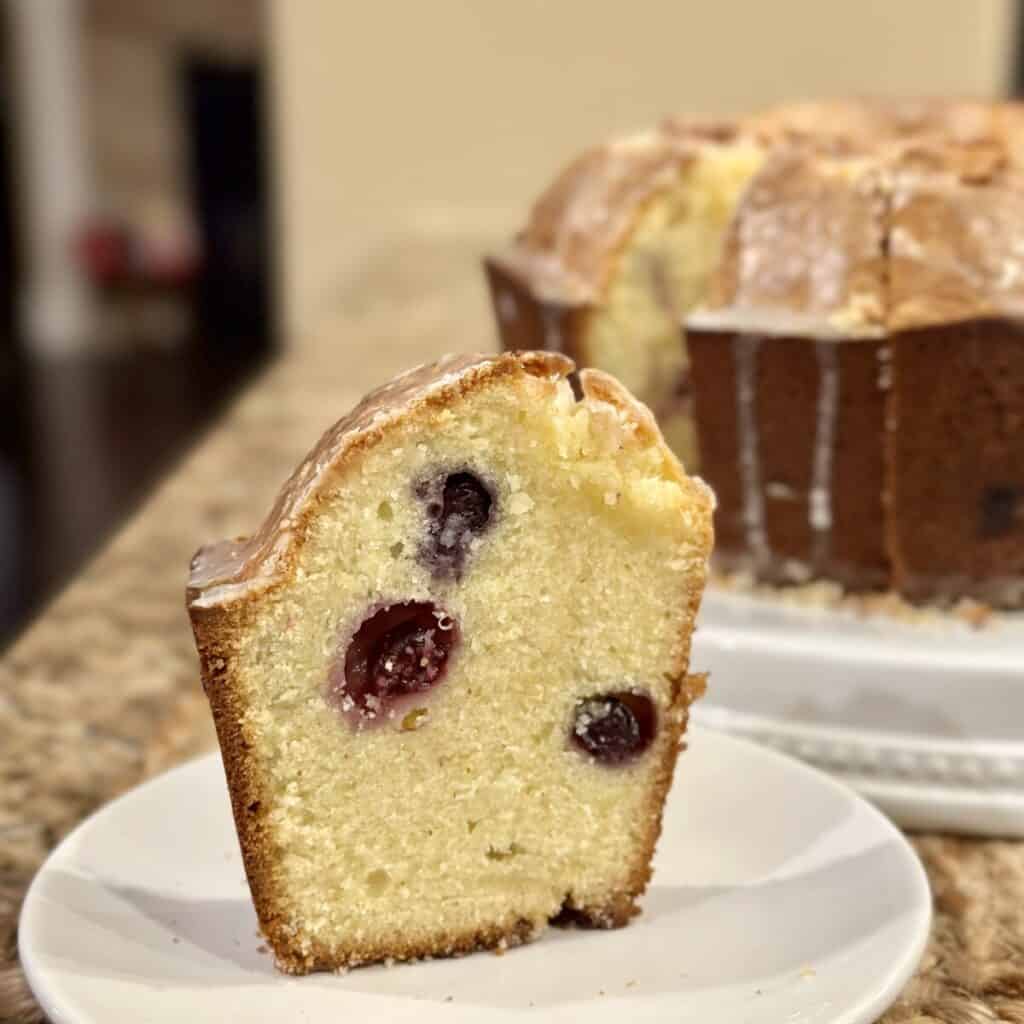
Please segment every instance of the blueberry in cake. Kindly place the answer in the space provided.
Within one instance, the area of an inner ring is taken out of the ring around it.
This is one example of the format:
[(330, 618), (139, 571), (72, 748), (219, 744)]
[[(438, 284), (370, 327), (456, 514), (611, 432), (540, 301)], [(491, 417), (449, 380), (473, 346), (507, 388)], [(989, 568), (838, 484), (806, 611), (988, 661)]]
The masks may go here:
[(224, 760), (243, 857), (260, 923), (281, 969), (293, 973), (507, 946), (532, 938), (556, 917), (608, 928), (627, 923), (645, 886), (689, 706), (703, 682), (687, 674), (689, 646), (712, 540), (710, 491), (683, 472), (648, 413), (615, 379), (594, 370), (578, 374), (563, 355), (528, 352), (491, 356), (460, 356), (412, 371), (370, 395), (326, 434), (288, 481), (264, 525), (250, 538), (207, 546), (193, 560), (187, 601)]

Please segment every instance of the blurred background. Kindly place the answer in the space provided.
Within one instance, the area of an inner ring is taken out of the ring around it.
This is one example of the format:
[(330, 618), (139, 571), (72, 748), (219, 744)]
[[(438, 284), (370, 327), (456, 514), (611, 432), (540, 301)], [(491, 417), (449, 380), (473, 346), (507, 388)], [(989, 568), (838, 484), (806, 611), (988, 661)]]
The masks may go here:
[[(720, 0), (710, 5), (651, 0), (599, 5), (585, 0), (442, 0), (362, 4), (323, 0), (0, 0), (0, 626), (1, 646), (129, 513), (234, 394), (279, 353), (322, 331), (347, 295), (345, 284), (374, 239), (407, 232), (422, 235), (428, 248), (458, 234), (494, 243), (516, 229), (534, 195), (580, 147), (677, 112), (729, 113), (797, 97), (848, 94), (999, 96), (1017, 94), (1022, 84), (1019, 6), (1011, 0), (873, 0), (831, 5), (812, 0)], [(492, 343), (481, 283), (479, 337), (452, 346)]]

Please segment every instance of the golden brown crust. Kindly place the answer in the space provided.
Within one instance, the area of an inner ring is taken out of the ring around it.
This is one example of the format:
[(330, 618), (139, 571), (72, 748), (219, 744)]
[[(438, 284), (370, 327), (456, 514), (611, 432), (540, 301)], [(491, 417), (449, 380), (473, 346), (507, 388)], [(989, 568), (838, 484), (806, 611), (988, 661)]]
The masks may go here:
[[(261, 929), (281, 970), (294, 974), (342, 968), (388, 959), (405, 960), (514, 946), (533, 938), (538, 928), (529, 921), (515, 920), (506, 925), (445, 935), (418, 943), (402, 939), (347, 948), (299, 947), (290, 925), (276, 880), (265, 816), (269, 808), (257, 761), (252, 755), (242, 724), (246, 709), (234, 669), (237, 637), (245, 630), (257, 603), (288, 576), (316, 508), (317, 487), (397, 421), (425, 409), (450, 407), (463, 394), (501, 376), (516, 373), (563, 378), (574, 369), (570, 359), (548, 353), (524, 352), (492, 356), (462, 356), (418, 368), (375, 392), (329, 430), (287, 482), (266, 521), (254, 537), (213, 546), (211, 557), (194, 559), (186, 597), (199, 655), (203, 687), (211, 704), (244, 865)], [(703, 677), (686, 677), (689, 654), (689, 624), (671, 675), (677, 682), (670, 728), (662, 738), (664, 754), (647, 804), (647, 828), (624, 886), (598, 905), (568, 906), (593, 927), (615, 927), (627, 924), (650, 877), (650, 862), (661, 828), (661, 811), (671, 780), (691, 701), (703, 692)], [(613, 405), (635, 425), (640, 435), (660, 444), (668, 466), (685, 482), (689, 482), (662, 439), (649, 411), (608, 375), (591, 371), (580, 374), (584, 394)], [(698, 507), (703, 508), (700, 542), (711, 551), (711, 492), (698, 494)], [(702, 596), (703, 580), (689, 581), (683, 599), (691, 623)]]
[(276, 950), (276, 939), (280, 932), (276, 908), (279, 903), (273, 880), (272, 867), (264, 853), (267, 849), (264, 814), (267, 805), (258, 768), (250, 755), (242, 724), (245, 708), (240, 695), (239, 681), (233, 675), (235, 641), (244, 624), (245, 609), (210, 608), (190, 611), (200, 662), (202, 685), (209, 701), (221, 752), (244, 867), (261, 928)]
[(303, 975), (318, 971), (338, 971), (384, 961), (406, 961), (462, 955), (484, 950), (501, 950), (518, 946), (536, 937), (537, 930), (531, 922), (519, 918), (507, 926), (477, 929), (420, 942), (397, 939), (378, 944), (367, 944), (340, 957), (338, 951), (314, 944), (310, 952), (305, 954), (293, 949), (288, 941), (280, 948), (268, 934), (267, 938), (275, 952), (275, 963), (282, 972), (294, 975)]

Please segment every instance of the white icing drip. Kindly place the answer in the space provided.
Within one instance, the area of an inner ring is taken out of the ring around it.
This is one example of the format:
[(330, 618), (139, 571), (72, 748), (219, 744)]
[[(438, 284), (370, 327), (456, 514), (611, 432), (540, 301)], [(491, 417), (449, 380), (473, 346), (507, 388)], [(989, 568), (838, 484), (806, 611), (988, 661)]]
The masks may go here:
[(814, 533), (814, 561), (819, 567), (825, 556), (833, 521), (831, 481), (837, 419), (840, 381), (838, 351), (835, 343), (816, 341), (815, 349), (819, 370), (816, 423), (808, 511), (809, 526)]
[(809, 582), (814, 577), (814, 571), (811, 566), (797, 559), (784, 559), (777, 568), (783, 579), (791, 583), (800, 584)]
[(919, 261), (925, 257), (926, 253), (925, 247), (918, 238), (914, 236), (902, 225), (894, 225), (890, 231), (889, 236), (890, 251), (894, 256)]
[(575, 305), (588, 303), (597, 296), (593, 285), (577, 274), (564, 267), (560, 256), (556, 253), (544, 252), (518, 245), (514, 245), (495, 258), (495, 263), (514, 277), (527, 281), (531, 292), (538, 301)]
[[(798, 336), (810, 338), (841, 340), (877, 338), (887, 334), (884, 325), (837, 314), (828, 315), (755, 307), (749, 308), (731, 307), (720, 309), (697, 309), (683, 318), (683, 326), (690, 331), (742, 332), (773, 336)], [(857, 299), (852, 298), (843, 313), (856, 312)]]
[(191, 608), (208, 608), (226, 605), (236, 600), (242, 599), (274, 581), (267, 574), (235, 583), (228, 583), (209, 586), (189, 602)]
[(563, 349), (562, 337), (558, 321), (558, 310), (549, 306), (542, 306), (542, 314), (544, 337), (544, 348), (549, 351), (561, 353)]
[(797, 491), (789, 485), (779, 482), (773, 481), (765, 484), (764, 489), (765, 496), (773, 500), (786, 501), (797, 501), (799, 496)]
[(742, 491), (742, 515), (748, 548), (757, 563), (764, 563), (769, 555), (764, 519), (764, 500), (760, 477), (760, 444), (756, 413), (756, 382), (757, 354), (764, 338), (754, 335), (736, 335), (732, 344), (736, 377), (737, 420), (739, 443), (738, 459)]
[(1024, 269), (1019, 262), (1007, 260), (1003, 262), (1000, 267), (998, 278), (995, 283), (995, 288), (1003, 290), (1008, 290), (1016, 287), (1024, 276)]
[(516, 297), (512, 292), (507, 291), (503, 291), (498, 295), (497, 306), (499, 317), (503, 322), (511, 322), (516, 320), (518, 316), (518, 309)]
[(878, 349), (877, 356), (879, 364), (877, 382), (879, 390), (884, 391), (891, 390), (892, 382), (891, 347), (882, 345)]

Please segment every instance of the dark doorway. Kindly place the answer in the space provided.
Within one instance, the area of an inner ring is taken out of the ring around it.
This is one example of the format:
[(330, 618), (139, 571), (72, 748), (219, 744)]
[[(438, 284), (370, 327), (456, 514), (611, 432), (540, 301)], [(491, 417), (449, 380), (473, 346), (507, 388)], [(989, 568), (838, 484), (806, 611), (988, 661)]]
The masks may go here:
[(19, 373), (21, 363), (16, 339), (17, 299), (19, 285), (17, 232), (15, 223), (14, 122), (11, 57), (11, 42), (8, 5), (0, 3), (0, 411), (0, 583), (0, 645), (13, 623), (18, 621), (29, 584), (29, 558), (24, 541), (24, 530), (27, 520), (25, 495), (29, 485), (31, 469), (27, 453), (28, 428), (26, 404)]
[(54, 360), (33, 360), (17, 333), (20, 262), (16, 161), (9, 36), (4, 30), (9, 7), (0, 0), (0, 648), (11, 641), (25, 622), (88, 558), (230, 400), (266, 363), (274, 332), (270, 253), (270, 206), (262, 75), (258, 67), (191, 59), (182, 63), (181, 88), (188, 138), (186, 157), (193, 184), (192, 210), (202, 238), (205, 271), (196, 286), (197, 330), (178, 345), (155, 349), (140, 345)]
[(1019, 99), (1024, 97), (1024, 12), (1019, 1), (1013, 6), (1014, 30), (1014, 45), (1011, 51), (1010, 93), (1012, 97)]
[(272, 298), (271, 229), (263, 70), (259, 65), (218, 63), (204, 58), (186, 58), (183, 72), (193, 206), (202, 242), (202, 268), (196, 292), (196, 321), (201, 339), (211, 347), (265, 351), (273, 345), (274, 311)]
[(15, 352), (16, 300), (18, 275), (17, 266), (17, 243), (14, 219), (13, 128), (13, 105), (8, 17), (7, 7), (0, 7), (0, 365), (0, 370), (8, 366)]

